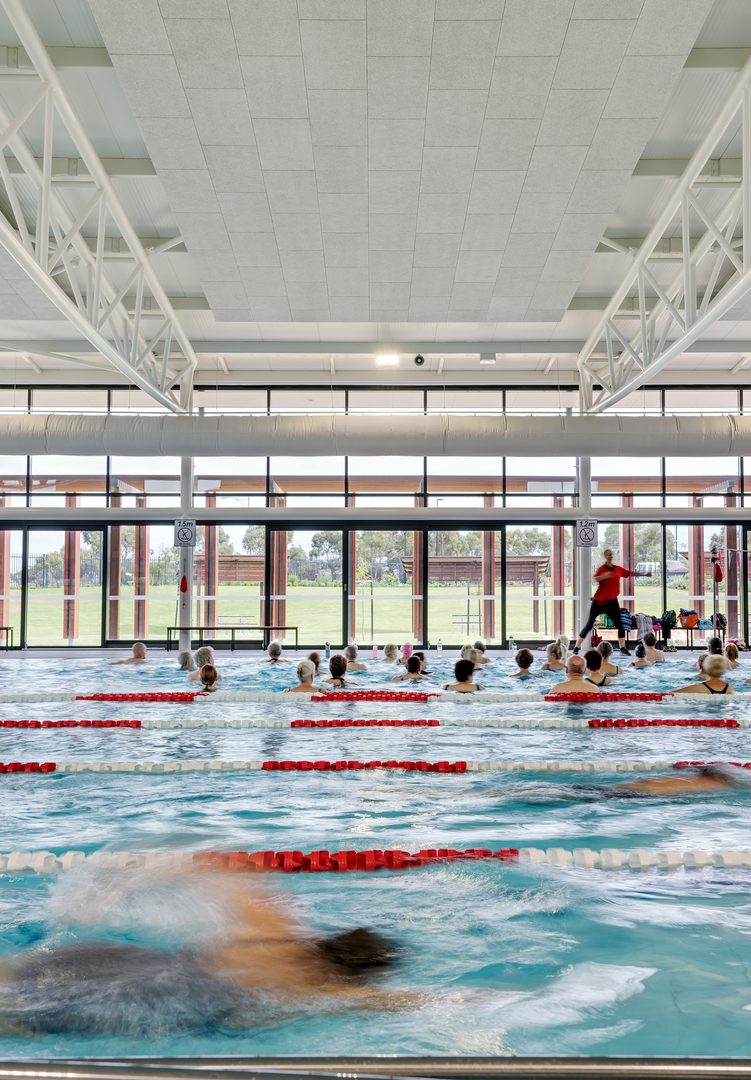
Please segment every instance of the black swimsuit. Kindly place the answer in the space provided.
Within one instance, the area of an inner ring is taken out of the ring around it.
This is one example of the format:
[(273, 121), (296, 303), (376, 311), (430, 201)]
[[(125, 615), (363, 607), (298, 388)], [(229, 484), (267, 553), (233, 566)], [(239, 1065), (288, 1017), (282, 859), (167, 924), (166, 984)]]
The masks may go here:
[(717, 690), (713, 689), (707, 684), (705, 684), (708, 691), (712, 694), (720, 694), (718, 695), (726, 694), (730, 683), (725, 682), (724, 686), (722, 690)]

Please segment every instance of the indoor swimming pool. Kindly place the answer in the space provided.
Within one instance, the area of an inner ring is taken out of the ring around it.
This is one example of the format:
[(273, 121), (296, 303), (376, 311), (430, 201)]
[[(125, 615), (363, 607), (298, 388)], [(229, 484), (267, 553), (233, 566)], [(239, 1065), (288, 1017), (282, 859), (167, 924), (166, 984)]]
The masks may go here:
[[(663, 774), (675, 760), (751, 761), (751, 728), (672, 728), (600, 730), (572, 725), (595, 718), (695, 718), (751, 720), (751, 696), (575, 704), (517, 700), (519, 691), (539, 695), (561, 677), (543, 672), (520, 688), (510, 654), (498, 654), (477, 677), (484, 686), (514, 695), (508, 702), (468, 700), (310, 702), (299, 694), (275, 701), (232, 701), (234, 691), (277, 690), (293, 683), (294, 665), (263, 666), (256, 656), (217, 654), (224, 685), (215, 696), (194, 703), (54, 700), (77, 693), (185, 690), (186, 683), (173, 655), (153, 651), (146, 665), (111, 667), (107, 658), (9, 658), (0, 669), (0, 720), (155, 720), (175, 726), (162, 728), (0, 729), (0, 761), (89, 763), (154, 763), (388, 759), (518, 764), (519, 770), (416, 774), (399, 769), (333, 772), (214, 771), (206, 769), (158, 774), (84, 772), (1, 776), (2, 852), (154, 852), (499, 848), (737, 851), (749, 848), (751, 788), (658, 799), (626, 797), (612, 788), (624, 780), (619, 764), (646, 775)], [(147, 1036), (26, 1035), (10, 1029), (0, 1036), (0, 1058), (84, 1056), (429, 1054), (433, 1055), (622, 1054), (747, 1056), (751, 1047), (751, 868), (607, 870), (494, 861), (437, 863), (403, 872), (268, 874), (261, 886), (289, 903), (300, 922), (319, 934), (368, 925), (400, 945), (400, 962), (375, 985), (416, 995), (406, 1006), (391, 1010), (331, 1010), (312, 999), (305, 1008), (261, 1008), (252, 1023), (177, 1034), (156, 1017)], [(205, 897), (179, 884), (168, 892), (144, 873), (88, 864), (56, 875), (17, 871), (0, 874), (0, 947), (3, 957), (90, 940), (168, 947), (202, 947), (216, 930), (216, 910)], [(651, 691), (681, 685), (693, 677), (694, 659), (672, 655), (662, 668), (627, 672), (614, 690)], [(290, 729), (294, 719), (437, 719), (438, 727)], [(554, 717), (572, 729), (452, 727), (454, 723), (493, 719), (533, 723)], [(392, 670), (366, 658), (371, 670), (352, 679), (374, 690)], [(447, 654), (431, 658), (435, 688), (450, 679), (453, 658)], [(751, 673), (750, 661), (728, 676), (739, 691)], [(226, 726), (282, 720), (280, 728)], [(24, 702), (29, 693), (48, 694), (52, 700)], [(584, 775), (575, 768), (588, 761), (601, 765)]]

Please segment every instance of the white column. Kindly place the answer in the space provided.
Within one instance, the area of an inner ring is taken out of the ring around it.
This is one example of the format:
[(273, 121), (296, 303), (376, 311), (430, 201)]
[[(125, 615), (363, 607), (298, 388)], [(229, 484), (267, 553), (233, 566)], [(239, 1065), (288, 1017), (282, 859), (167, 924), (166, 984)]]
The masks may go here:
[[(592, 561), (590, 548), (577, 548), (577, 557), (578, 580), (577, 587), (577, 620), (576, 633), (582, 627), (589, 611), (592, 592)], [(583, 518), (592, 517), (591, 496), (591, 457), (579, 457), (577, 461), (577, 465), (579, 500), (579, 516)], [(589, 643), (589, 634), (583, 644), (582, 648), (587, 648)]]
[[(193, 579), (194, 547), (179, 547), (179, 579), (181, 583), (184, 577), (187, 583), (187, 591), (179, 591), (178, 614), (178, 624), (181, 628), (179, 636), (179, 651), (189, 651), (191, 643), (190, 625), (192, 616), (194, 583)], [(193, 507), (193, 492), (194, 480), (193, 457), (184, 455), (181, 459), (181, 514), (190, 518)], [(181, 385), (181, 404), (188, 413), (192, 412), (192, 382), (186, 379)]]

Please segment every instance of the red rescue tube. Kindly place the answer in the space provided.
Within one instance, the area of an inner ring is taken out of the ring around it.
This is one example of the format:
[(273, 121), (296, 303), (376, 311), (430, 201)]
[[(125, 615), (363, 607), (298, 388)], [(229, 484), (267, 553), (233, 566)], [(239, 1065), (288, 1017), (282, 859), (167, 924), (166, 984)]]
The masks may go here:
[(630, 718), (620, 718), (618, 719), (595, 719), (588, 721), (587, 728), (598, 729), (660, 727), (670, 727), (674, 726), (689, 727), (705, 727), (716, 728), (737, 729), (741, 726), (736, 719), (696, 719), (692, 718), (680, 719), (664, 718), (652, 719)]
[(424, 849), (414, 854), (401, 850), (375, 849), (360, 851), (347, 849), (331, 853), (327, 850), (316, 850), (306, 854), (297, 850), (245, 852), (229, 852), (209, 851), (194, 854), (192, 861), (195, 866), (202, 869), (248, 872), (316, 873), (323, 872), (372, 872), (383, 869), (392, 870), (411, 869), (436, 863), (455, 861), (488, 861), (515, 862), (520, 852), (515, 848), (495, 849), (466, 849)]

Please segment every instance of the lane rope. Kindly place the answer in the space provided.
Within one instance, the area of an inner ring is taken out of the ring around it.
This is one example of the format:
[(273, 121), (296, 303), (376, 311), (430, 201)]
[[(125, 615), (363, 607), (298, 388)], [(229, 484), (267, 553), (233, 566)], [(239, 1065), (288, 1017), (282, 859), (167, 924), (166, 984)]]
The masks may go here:
[(508, 847), (499, 849), (424, 849), (415, 853), (392, 849), (348, 850), (333, 852), (324, 849), (305, 853), (295, 850), (244, 852), (118, 852), (101, 850), (88, 854), (79, 850), (68, 850), (58, 854), (48, 851), (13, 851), (0, 855), (0, 873), (18, 874), (23, 873), (54, 874), (88, 864), (108, 869), (188, 869), (192, 867), (239, 872), (351, 872), (414, 869), (430, 865), (473, 862), (498, 862), (530, 867), (546, 865), (563, 868), (607, 870), (751, 869), (751, 849), (716, 850), (632, 849), (605, 848), (598, 850), (583, 848), (522, 848)]
[(612, 729), (639, 729), (663, 727), (741, 729), (751, 727), (751, 720), (724, 719), (670, 718), (647, 719), (641, 718), (601, 718), (590, 720), (572, 718), (526, 719), (483, 718), (474, 716), (468, 719), (422, 720), (396, 719), (392, 720), (362, 719), (324, 720), (248, 720), (239, 718), (224, 721), (214, 718), (194, 718), (159, 720), (6, 720), (0, 721), (0, 729), (21, 729), (28, 730), (51, 729), (137, 729), (145, 731), (192, 730), (322, 730), (376, 728), (432, 728), (554, 730), (577, 731)]

